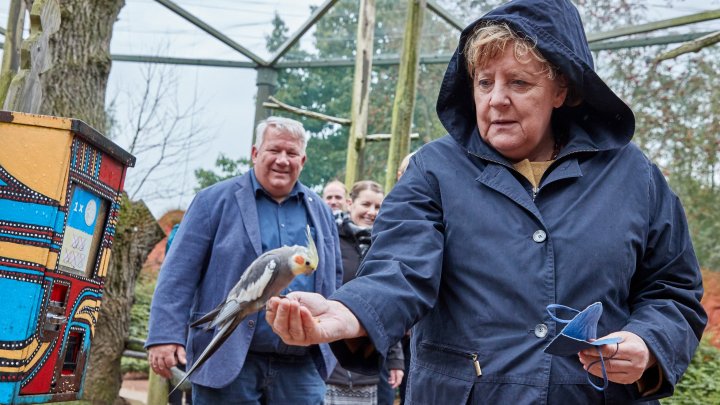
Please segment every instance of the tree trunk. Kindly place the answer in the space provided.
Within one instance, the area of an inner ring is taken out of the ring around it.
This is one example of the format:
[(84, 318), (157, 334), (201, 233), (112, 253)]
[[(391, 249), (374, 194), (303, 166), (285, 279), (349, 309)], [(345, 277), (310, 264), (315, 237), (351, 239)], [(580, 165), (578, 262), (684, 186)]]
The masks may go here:
[(417, 80), (419, 67), (420, 45), (420, 40), (426, 5), (426, 0), (409, 0), (403, 46), (399, 70), (399, 74), (394, 101), (392, 115), (391, 131), (392, 137), (390, 141), (386, 172), (385, 191), (389, 192), (397, 181), (396, 173), (399, 165), (403, 158), (409, 153), (410, 141), (417, 86)]
[[(42, 97), (39, 113), (80, 119), (101, 132), (107, 132), (108, 126), (104, 107), (107, 83), (111, 65), (109, 49), (113, 26), (121, 9), (125, 5), (125, 0), (64, 0), (60, 2), (61, 21), (59, 31), (50, 38), (52, 66), (41, 75)], [(135, 282), (144, 261), (152, 247), (165, 236), (144, 203), (132, 203), (125, 197), (121, 204), (119, 219), (99, 318), (91, 350), (84, 386), (84, 398), (95, 404), (106, 405), (123, 402), (118, 395), (121, 383), (120, 361), (129, 330), (131, 305), (133, 301)]]
[(104, 295), (97, 326), (91, 349), (88, 368), (85, 377), (85, 391), (84, 398), (95, 404), (123, 403), (118, 397), (122, 379), (120, 368), (122, 355), (129, 332), (130, 322), (130, 311), (133, 301), (136, 280), (150, 251), (166, 235), (143, 202), (130, 202), (125, 195), (121, 205), (117, 230), (105, 285)]
[(111, 65), (109, 49), (113, 26), (121, 9), (125, 5), (125, 0), (62, 0), (60, 4), (61, 14), (60, 30), (50, 38), (50, 48), (53, 53), (52, 58), (53, 66), (42, 75), (42, 88), (43, 98), (39, 113), (44, 114), (81, 119), (102, 133), (107, 133), (106, 113), (104, 108), (107, 83)]
[(345, 184), (349, 190), (356, 181), (362, 169), (367, 128), (368, 113), (370, 94), (370, 78), (372, 71), (376, 6), (376, 0), (361, 0), (360, 4), (357, 33), (357, 39), (355, 65), (351, 109), (351, 125), (348, 142)]

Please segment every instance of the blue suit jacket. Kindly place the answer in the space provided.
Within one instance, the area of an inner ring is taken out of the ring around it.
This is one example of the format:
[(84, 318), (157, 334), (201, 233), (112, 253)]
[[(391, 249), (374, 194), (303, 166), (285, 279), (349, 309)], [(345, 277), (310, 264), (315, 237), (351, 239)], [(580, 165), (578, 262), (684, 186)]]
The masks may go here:
[[(185, 345), (189, 365), (200, 354), (214, 335), (197, 328), (188, 329), (188, 325), (214, 308), (224, 300), (230, 290), (237, 282), (246, 268), (262, 253), (258, 216), (250, 175), (247, 174), (224, 181), (201, 191), (195, 198), (188, 209), (161, 269), (151, 307), (149, 330), (146, 346), (173, 343)], [(325, 296), (330, 295), (342, 282), (342, 269), (337, 230), (330, 210), (316, 193), (301, 184), (310, 223), (313, 227), (320, 260), (315, 279), (315, 291)], [(256, 313), (246, 318), (214, 355), (189, 378), (193, 383), (215, 388), (224, 387), (235, 379), (243, 366), (257, 322), (267, 322)], [(335, 360), (328, 346), (324, 344), (311, 350), (321, 376), (325, 380), (335, 365)]]

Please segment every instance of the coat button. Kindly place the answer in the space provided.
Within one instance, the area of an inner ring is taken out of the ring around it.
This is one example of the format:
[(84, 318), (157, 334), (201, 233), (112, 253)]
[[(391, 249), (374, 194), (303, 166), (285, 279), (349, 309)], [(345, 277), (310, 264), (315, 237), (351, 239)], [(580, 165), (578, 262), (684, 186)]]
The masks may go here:
[(255, 324), (255, 321), (253, 320), (249, 320), (248, 323), (248, 327), (250, 328), (254, 328)]
[(545, 241), (547, 237), (546, 234), (546, 232), (542, 230), (538, 230), (534, 232), (533, 236), (533, 240), (538, 243), (541, 243)]
[(543, 323), (536, 325), (534, 331), (535, 335), (539, 338), (543, 338), (547, 335), (548, 331), (548, 327), (544, 324)]

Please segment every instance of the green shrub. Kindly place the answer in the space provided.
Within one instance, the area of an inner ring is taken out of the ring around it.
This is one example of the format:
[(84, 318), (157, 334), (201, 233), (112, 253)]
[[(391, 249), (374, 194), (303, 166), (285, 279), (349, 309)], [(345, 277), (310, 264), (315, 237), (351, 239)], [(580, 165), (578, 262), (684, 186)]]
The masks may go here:
[(702, 341), (688, 369), (676, 387), (675, 393), (673, 397), (661, 400), (663, 405), (685, 405), (708, 404), (720, 404), (720, 350), (710, 344), (709, 340), (706, 336)]
[[(147, 273), (141, 273), (137, 281), (135, 292), (135, 300), (131, 309), (130, 337), (133, 338), (145, 340), (147, 337), (150, 306), (156, 283), (155, 277)], [(121, 373), (132, 372), (138, 372), (149, 373), (149, 367), (146, 360), (123, 357), (121, 361)]]

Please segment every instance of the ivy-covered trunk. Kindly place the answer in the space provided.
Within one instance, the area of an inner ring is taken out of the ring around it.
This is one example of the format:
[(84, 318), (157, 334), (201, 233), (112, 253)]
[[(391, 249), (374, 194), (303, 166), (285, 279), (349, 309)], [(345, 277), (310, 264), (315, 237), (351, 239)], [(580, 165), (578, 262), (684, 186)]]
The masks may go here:
[[(108, 130), (105, 108), (105, 96), (111, 65), (109, 49), (113, 26), (121, 9), (125, 5), (125, 0), (63, 0), (59, 2), (61, 20), (59, 30), (49, 38), (50, 59), (49, 68), (40, 75), (42, 94), (39, 110), (41, 114), (77, 118), (104, 133)], [(131, 202), (125, 197), (121, 204), (119, 222), (116, 232), (101, 309), (91, 349), (84, 387), (84, 399), (98, 405), (106, 405), (124, 403), (118, 396), (121, 383), (120, 361), (128, 334), (130, 314), (136, 278), (150, 250), (165, 235), (143, 202)]]
[(125, 195), (121, 203), (118, 225), (106, 281), (103, 299), (89, 360), (89, 364), (85, 378), (85, 390), (84, 399), (96, 404), (124, 404), (118, 396), (122, 381), (121, 370), (121, 359), (130, 327), (130, 316), (136, 282), (142, 266), (151, 250), (165, 235), (147, 207), (143, 202), (131, 202)]

